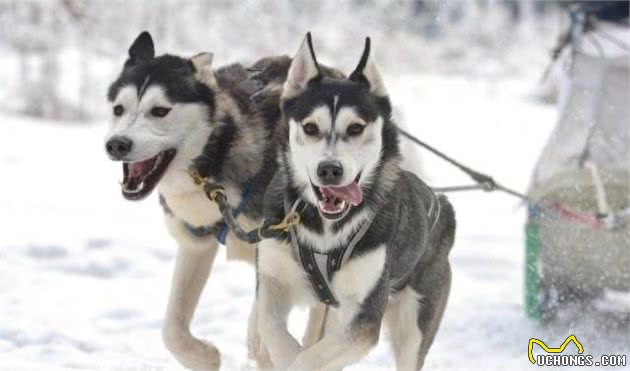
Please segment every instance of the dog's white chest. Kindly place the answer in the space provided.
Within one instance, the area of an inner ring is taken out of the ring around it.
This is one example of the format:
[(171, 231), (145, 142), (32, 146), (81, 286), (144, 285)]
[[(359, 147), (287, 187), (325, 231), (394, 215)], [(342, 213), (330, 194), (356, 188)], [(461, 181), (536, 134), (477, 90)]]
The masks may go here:
[(353, 252), (356, 246), (370, 227), (371, 222), (368, 214), (364, 213), (352, 222), (348, 223), (339, 230), (333, 231), (330, 225), (325, 225), (323, 233), (315, 233), (302, 226), (298, 226), (293, 233), (293, 244), (294, 254), (298, 259), (302, 269), (307, 274), (311, 288), (317, 295), (321, 301), (327, 304), (339, 303), (343, 301), (361, 302), (374, 286), (382, 274), (385, 261), (385, 245), (378, 246), (362, 254), (353, 256)]
[(361, 302), (369, 293), (382, 275), (384, 267), (386, 254), (386, 247), (382, 245), (371, 251), (360, 256), (354, 257), (348, 261), (334, 274), (331, 284), (331, 289), (338, 301)]
[(165, 201), (171, 211), (175, 217), (193, 226), (213, 225), (222, 218), (218, 208), (216, 204), (208, 199), (206, 195), (202, 192), (191, 192), (169, 197), (165, 197)]

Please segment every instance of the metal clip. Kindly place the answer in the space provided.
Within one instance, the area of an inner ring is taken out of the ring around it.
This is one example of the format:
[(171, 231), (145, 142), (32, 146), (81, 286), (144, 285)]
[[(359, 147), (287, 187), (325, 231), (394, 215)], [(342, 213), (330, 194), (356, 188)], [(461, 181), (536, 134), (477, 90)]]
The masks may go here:
[(274, 225), (269, 225), (269, 229), (275, 230), (279, 230), (288, 231), (290, 227), (299, 224), (301, 220), (300, 215), (295, 211), (291, 211), (293, 212), (288, 213), (283, 220), (279, 223)]
[(221, 186), (216, 185), (211, 188), (212, 189), (207, 189), (206, 192), (207, 197), (211, 200), (215, 202), (217, 202), (218, 196), (223, 196), (226, 200), (227, 198), (224, 188)]
[(200, 185), (206, 183), (208, 179), (207, 177), (203, 177), (200, 175), (198, 170), (194, 168), (192, 168), (189, 170), (189, 174), (193, 180), (193, 181), (196, 185)]
[(498, 188), (497, 187), (496, 183), (491, 179), (488, 180), (481, 183), (480, 183), (482, 190), (486, 191), (487, 192), (493, 191)]

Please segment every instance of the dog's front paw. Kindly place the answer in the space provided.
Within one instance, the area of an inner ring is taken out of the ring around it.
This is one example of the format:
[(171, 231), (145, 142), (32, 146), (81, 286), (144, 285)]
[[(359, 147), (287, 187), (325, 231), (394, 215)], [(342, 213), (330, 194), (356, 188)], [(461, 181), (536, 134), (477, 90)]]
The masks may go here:
[(187, 368), (196, 370), (215, 371), (220, 368), (221, 361), (221, 357), (218, 349), (210, 342), (193, 337), (187, 330), (175, 329), (170, 330), (166, 329), (163, 334), (166, 347), (175, 357), (179, 362)]
[(205, 358), (204, 362), (205, 364), (202, 370), (215, 371), (220, 370), (221, 360), (221, 356), (219, 351), (214, 344), (210, 342), (205, 340), (200, 340), (204, 346), (205, 354)]

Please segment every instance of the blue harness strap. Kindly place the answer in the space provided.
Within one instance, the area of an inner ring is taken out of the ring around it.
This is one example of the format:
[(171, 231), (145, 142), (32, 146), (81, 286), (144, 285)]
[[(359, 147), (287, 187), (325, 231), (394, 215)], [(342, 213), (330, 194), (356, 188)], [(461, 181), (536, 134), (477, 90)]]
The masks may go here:
[(190, 233), (196, 237), (204, 237), (210, 235), (214, 235), (218, 233), (225, 227), (225, 223), (221, 220), (213, 225), (208, 225), (196, 227), (184, 221), (183, 222), (184, 226), (188, 231)]
[[(246, 186), (241, 196), (241, 200), (237, 208), (232, 212), (235, 219), (241, 214), (245, 207), (251, 193), (251, 181), (246, 184)], [(224, 222), (222, 228), (216, 233), (216, 237), (219, 242), (224, 245), (229, 231), (229, 226)]]
[(229, 231), (229, 227), (226, 225), (228, 224), (224, 224), (222, 228), (216, 233), (216, 238), (221, 244), (225, 245), (227, 234)]
[[(181, 220), (188, 232), (197, 237), (203, 237), (211, 235), (215, 235), (216, 239), (222, 244), (225, 245), (226, 240), (229, 230), (229, 226), (222, 220), (212, 225), (194, 226), (185, 221)], [(233, 216), (236, 218), (242, 213), (248, 201), (251, 194), (252, 183), (250, 180), (246, 185), (241, 197), (241, 200), (237, 208), (233, 210)], [(160, 202), (162, 207), (167, 214), (175, 216), (168, 206), (164, 197), (160, 194)]]

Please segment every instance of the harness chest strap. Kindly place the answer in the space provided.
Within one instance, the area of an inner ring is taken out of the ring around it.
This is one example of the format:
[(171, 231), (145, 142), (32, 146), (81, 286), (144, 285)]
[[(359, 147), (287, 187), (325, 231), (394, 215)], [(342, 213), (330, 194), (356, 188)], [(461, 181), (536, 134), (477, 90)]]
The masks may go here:
[[(349, 259), (361, 238), (366, 234), (373, 220), (371, 217), (369, 220), (365, 221), (347, 245), (327, 253), (319, 253), (310, 248), (305, 247), (299, 243), (295, 229), (292, 225), (289, 230), (291, 243), (294, 253), (307, 273), (310, 282), (314, 290), (321, 302), (329, 305), (338, 306), (338, 301), (335, 297), (330, 287), (332, 277)], [(441, 213), (441, 204), (439, 198), (434, 192), (431, 192), (432, 198), (427, 214), (430, 234), (435, 229)], [(391, 289), (395, 292), (401, 289), (406, 285), (407, 281), (413, 270), (410, 270), (396, 281), (392, 285)], [(288, 213), (296, 210), (300, 202), (299, 198), (290, 208), (288, 201), (285, 199), (285, 212)]]
[[(290, 238), (291, 245), (295, 256), (299, 261), (306, 272), (312, 286), (320, 301), (328, 305), (338, 306), (339, 302), (335, 297), (330, 287), (332, 277), (347, 261), (352, 254), (357, 244), (369, 229), (372, 219), (369, 219), (363, 223), (347, 245), (327, 253), (319, 253), (299, 243), (294, 225), (289, 228)], [(298, 198), (291, 208), (285, 199), (285, 212), (288, 213), (292, 210), (295, 210), (300, 202)]]

